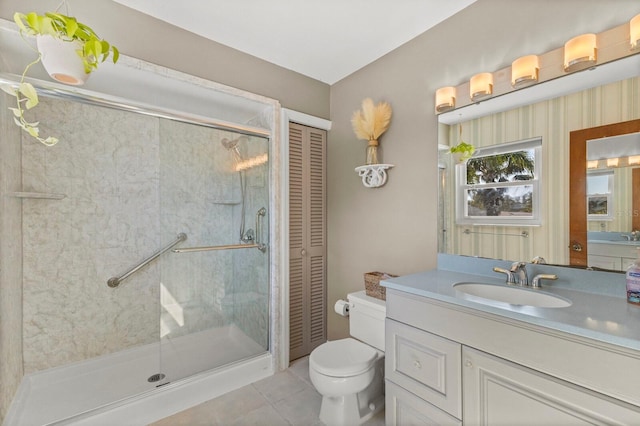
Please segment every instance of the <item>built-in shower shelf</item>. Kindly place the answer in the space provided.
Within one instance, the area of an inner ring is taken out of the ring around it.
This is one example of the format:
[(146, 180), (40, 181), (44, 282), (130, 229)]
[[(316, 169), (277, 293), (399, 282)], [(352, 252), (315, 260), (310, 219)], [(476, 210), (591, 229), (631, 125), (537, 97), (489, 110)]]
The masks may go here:
[(237, 205), (241, 204), (241, 201), (239, 200), (212, 200), (213, 204), (228, 205)]
[(39, 199), (60, 200), (66, 198), (66, 194), (52, 193), (28, 192), (15, 192), (8, 194), (11, 196), (16, 198), (29, 199)]

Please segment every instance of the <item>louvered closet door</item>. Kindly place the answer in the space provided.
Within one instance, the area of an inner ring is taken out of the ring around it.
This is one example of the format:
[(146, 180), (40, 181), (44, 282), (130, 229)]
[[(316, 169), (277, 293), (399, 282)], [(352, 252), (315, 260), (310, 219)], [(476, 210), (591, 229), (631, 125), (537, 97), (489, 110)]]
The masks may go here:
[(307, 355), (316, 347), (326, 341), (326, 192), (325, 188), (326, 148), (326, 131), (290, 123), (289, 132), (289, 206), (290, 280), (289, 284), (290, 290), (290, 360)]

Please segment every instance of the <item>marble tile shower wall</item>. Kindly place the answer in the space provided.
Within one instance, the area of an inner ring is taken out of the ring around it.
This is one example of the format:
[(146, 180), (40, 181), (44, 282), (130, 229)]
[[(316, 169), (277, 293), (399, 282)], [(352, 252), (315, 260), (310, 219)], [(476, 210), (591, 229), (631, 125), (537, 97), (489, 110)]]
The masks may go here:
[[(160, 125), (160, 158), (161, 168), (160, 185), (161, 211), (160, 216), (162, 233), (172, 239), (180, 232), (185, 232), (189, 238), (182, 246), (204, 246), (230, 244), (235, 231), (233, 224), (233, 210), (228, 202), (233, 199), (239, 199), (239, 195), (235, 195), (234, 185), (240, 185), (234, 181), (233, 158), (220, 143), (220, 139), (228, 133), (183, 123), (161, 120)], [(192, 253), (172, 254), (162, 264), (161, 304), (162, 308), (161, 336), (171, 338), (225, 324), (221, 301), (225, 294), (225, 283), (233, 279), (232, 262), (233, 251), (209, 251)]]
[[(155, 342), (162, 336), (172, 337), (236, 321), (223, 302), (234, 289), (234, 253), (228, 251), (181, 254), (169, 253), (123, 282), (119, 288), (112, 289), (105, 284), (109, 277), (121, 274), (183, 232), (189, 236), (184, 246), (230, 244), (237, 234), (235, 223), (239, 208), (225, 202), (240, 199), (239, 184), (232, 169), (233, 159), (219, 142), (228, 132), (71, 102), (43, 99), (37, 113), (43, 133), (59, 136), (61, 141), (54, 147), (46, 147), (24, 136), (22, 142), (22, 191), (61, 193), (67, 196), (61, 200), (23, 200), (23, 326), (24, 366), (27, 373)], [(265, 292), (268, 284), (264, 271), (247, 278), (263, 278)]]
[[(234, 252), (233, 264), (234, 280), (227, 281), (231, 287), (227, 288), (226, 311), (232, 317), (232, 321), (247, 335), (267, 349), (269, 334), (269, 252), (263, 253), (258, 250), (253, 249)], [(256, 229), (255, 217), (258, 210), (263, 207), (267, 209), (267, 215), (263, 218), (262, 235), (258, 237), (261, 242), (268, 243), (268, 234), (269, 212), (268, 168), (265, 164), (245, 170), (244, 174), (246, 181), (246, 207), (247, 217), (246, 228)], [(268, 141), (264, 139), (251, 138), (241, 153), (245, 158), (253, 158), (268, 152)], [(241, 205), (234, 207), (236, 211), (233, 216), (235, 220), (241, 217), (239, 212)]]

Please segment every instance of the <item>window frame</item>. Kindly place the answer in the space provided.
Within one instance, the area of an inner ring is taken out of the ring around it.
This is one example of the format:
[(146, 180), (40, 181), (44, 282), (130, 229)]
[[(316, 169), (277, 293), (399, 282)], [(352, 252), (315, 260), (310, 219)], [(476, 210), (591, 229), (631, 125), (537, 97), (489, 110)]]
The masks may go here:
[[(542, 136), (523, 140), (477, 148), (471, 159), (533, 149), (534, 153), (534, 162), (533, 179), (524, 181), (472, 184), (466, 184), (467, 168), (467, 163), (456, 164), (456, 224), (465, 225), (510, 226), (540, 226), (542, 222), (540, 208), (543, 193), (542, 176), (542, 168), (543, 164), (542, 153)], [(477, 189), (503, 187), (523, 187), (532, 186), (532, 209), (531, 216), (468, 216), (468, 204), (466, 199), (467, 191), (471, 189)]]
[[(587, 192), (586, 196), (587, 218), (588, 221), (613, 221), (615, 218), (615, 207), (613, 203), (614, 197), (614, 187), (615, 171), (610, 169), (606, 169), (601, 171), (588, 171), (587, 176)], [(588, 180), (590, 176), (607, 176), (608, 182), (607, 180), (608, 193), (589, 193), (588, 188)], [(589, 201), (591, 197), (606, 197), (607, 201), (607, 215), (593, 214), (589, 214)]]

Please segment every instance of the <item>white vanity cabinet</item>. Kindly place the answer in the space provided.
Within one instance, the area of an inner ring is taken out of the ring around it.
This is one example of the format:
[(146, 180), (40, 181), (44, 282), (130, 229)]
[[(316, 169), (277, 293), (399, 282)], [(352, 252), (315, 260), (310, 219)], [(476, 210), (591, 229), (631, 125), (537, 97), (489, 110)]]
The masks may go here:
[(513, 425), (524, 424), (547, 425), (574, 425), (621, 424), (636, 425), (640, 423), (640, 411), (629, 405), (570, 383), (471, 348), (463, 347), (464, 419), (465, 425)]
[(620, 271), (625, 271), (636, 260), (637, 256), (638, 246), (634, 245), (617, 244), (602, 242), (595, 243), (592, 241), (588, 243), (588, 266)]
[(387, 319), (385, 356), (386, 394), (386, 425), (432, 424), (497, 425), (621, 424), (640, 425), (640, 382), (637, 371), (640, 367), (640, 354), (635, 351), (607, 345), (485, 312), (387, 288)]

